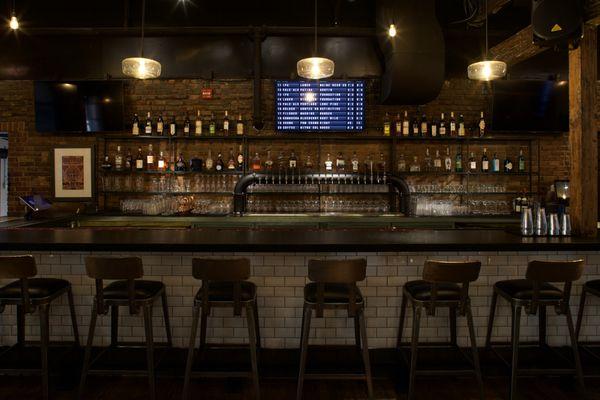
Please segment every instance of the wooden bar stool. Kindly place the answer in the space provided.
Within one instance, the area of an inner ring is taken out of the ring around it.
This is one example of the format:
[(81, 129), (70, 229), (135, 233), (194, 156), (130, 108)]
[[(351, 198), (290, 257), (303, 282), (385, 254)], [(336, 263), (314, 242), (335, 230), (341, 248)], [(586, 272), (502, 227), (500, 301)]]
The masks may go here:
[[(373, 399), (373, 393), (369, 355), (364, 314), (364, 299), (356, 283), (365, 279), (366, 273), (366, 259), (356, 259), (352, 260), (310, 260), (308, 264), (308, 277), (312, 282), (304, 286), (304, 301), (301, 338), (301, 350), (296, 400), (302, 399), (304, 378), (328, 379), (328, 374), (305, 374), (306, 361), (312, 312), (314, 309), (317, 318), (323, 318), (323, 309), (346, 309), (349, 317), (354, 319), (356, 344), (360, 349), (362, 341), (362, 355), (365, 373), (358, 378), (366, 380), (369, 399)], [(357, 379), (356, 375), (341, 376), (336, 374), (336, 377), (346, 377), (350, 379)]]
[(600, 298), (600, 279), (592, 280), (584, 283), (582, 290), (580, 301), (576, 326), (576, 337), (579, 342), (580, 332), (583, 318), (587, 295), (589, 294)]
[(212, 307), (226, 307), (233, 308), (234, 315), (240, 316), (243, 307), (245, 308), (247, 321), (252, 372), (237, 373), (209, 374), (213, 376), (239, 376), (250, 377), (253, 381), (256, 399), (260, 398), (257, 351), (260, 347), (260, 336), (258, 318), (258, 311), (256, 299), (256, 285), (246, 280), (250, 277), (250, 261), (244, 257), (239, 259), (193, 259), (193, 268), (192, 273), (194, 277), (202, 281), (202, 286), (197, 293), (194, 300), (192, 326), (187, 359), (182, 398), (186, 400), (189, 395), (189, 386), (194, 358), (198, 322), (201, 314), (200, 335), (200, 350), (206, 349), (207, 320)]
[(70, 282), (62, 279), (46, 278), (31, 278), (37, 275), (37, 269), (35, 260), (33, 256), (1, 256), (0, 261), (0, 279), (18, 279), (0, 288), (0, 314), (4, 311), (6, 305), (16, 305), (17, 313), (17, 346), (23, 347), (25, 343), (25, 315), (38, 309), (40, 320), (40, 334), (41, 368), (43, 399), (49, 399), (49, 375), (48, 358), (49, 336), (49, 311), (52, 301), (67, 293), (75, 345), (79, 347), (79, 336), (73, 300), (72, 288)]
[[(155, 371), (152, 314), (153, 305), (158, 299), (162, 300), (164, 319), (167, 338), (167, 346), (172, 347), (172, 340), (168, 312), (167, 298), (164, 283), (157, 281), (139, 280), (143, 275), (143, 269), (142, 260), (137, 257), (117, 258), (113, 257), (87, 257), (85, 261), (87, 274), (91, 278), (95, 279), (96, 293), (92, 309), (86, 348), (79, 390), (79, 399), (83, 394), (87, 374), (92, 364), (91, 354), (97, 317), (101, 315), (105, 315), (111, 310), (111, 348), (122, 345), (118, 340), (118, 324), (119, 306), (128, 307), (130, 315), (138, 315), (141, 308), (143, 312), (146, 342), (147, 368), (150, 398), (155, 400)], [(103, 283), (103, 279), (114, 280), (105, 287)], [(104, 349), (95, 359), (96, 360), (108, 349)]]
[[(552, 369), (547, 372), (555, 374), (570, 374), (575, 373), (582, 392), (584, 388), (582, 371), (576, 337), (569, 305), (572, 282), (580, 278), (583, 272), (584, 264), (583, 260), (574, 261), (529, 261), (525, 279), (499, 281), (495, 283), (488, 323), (486, 339), (486, 348), (492, 349), (491, 337), (498, 295), (510, 302), (512, 313), (512, 332), (511, 339), (512, 349), (511, 374), (509, 398), (514, 399), (516, 395), (516, 388), (518, 373), (518, 358), (521, 311), (523, 307), (528, 315), (538, 315), (539, 309), (539, 343), (540, 347), (546, 347), (546, 307), (553, 306), (558, 315), (564, 315), (567, 323), (574, 357), (574, 368), (568, 369)], [(550, 283), (564, 283), (563, 291)], [(508, 365), (506, 361), (496, 352), (499, 358)]]
[[(419, 342), (419, 335), (422, 311), (424, 308), (429, 316), (435, 316), (435, 308), (444, 307), (449, 308), (450, 329), (450, 346), (458, 348), (456, 328), (457, 314), (466, 317), (469, 332), (472, 356), (471, 362), (473, 366), (473, 370), (463, 371), (441, 370), (437, 372), (441, 375), (464, 372), (475, 375), (479, 387), (480, 397), (484, 399), (483, 385), (469, 295), (469, 283), (478, 280), (481, 265), (479, 261), (462, 262), (426, 261), (423, 272), (423, 280), (410, 281), (404, 284), (399, 328), (397, 340), (397, 350), (400, 351), (402, 344), (402, 336), (406, 312), (407, 302), (410, 301), (413, 312), (409, 385), (408, 399), (412, 399), (414, 395), (415, 379), (420, 373), (417, 369), (417, 358)], [(427, 375), (434, 375), (436, 371), (427, 371)]]

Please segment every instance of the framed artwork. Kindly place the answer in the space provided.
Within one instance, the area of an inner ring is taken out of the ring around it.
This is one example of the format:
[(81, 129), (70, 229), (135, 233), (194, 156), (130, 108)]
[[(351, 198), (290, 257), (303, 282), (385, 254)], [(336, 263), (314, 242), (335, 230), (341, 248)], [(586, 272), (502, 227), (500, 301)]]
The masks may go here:
[(94, 187), (95, 187), (94, 164), (95, 160), (94, 147), (55, 147), (52, 152), (52, 178), (53, 198), (62, 201), (84, 201), (93, 199), (95, 194)]

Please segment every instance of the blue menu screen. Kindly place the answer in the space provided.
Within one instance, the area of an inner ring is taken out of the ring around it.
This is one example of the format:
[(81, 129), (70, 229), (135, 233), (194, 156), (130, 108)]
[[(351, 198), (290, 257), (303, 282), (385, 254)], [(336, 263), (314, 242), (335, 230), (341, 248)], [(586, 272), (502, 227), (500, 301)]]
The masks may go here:
[(338, 132), (356, 132), (364, 130), (365, 85), (364, 81), (358, 80), (314, 81), (287, 80), (278, 80), (275, 85), (276, 111), (276, 130), (282, 132), (321, 132), (325, 131)]

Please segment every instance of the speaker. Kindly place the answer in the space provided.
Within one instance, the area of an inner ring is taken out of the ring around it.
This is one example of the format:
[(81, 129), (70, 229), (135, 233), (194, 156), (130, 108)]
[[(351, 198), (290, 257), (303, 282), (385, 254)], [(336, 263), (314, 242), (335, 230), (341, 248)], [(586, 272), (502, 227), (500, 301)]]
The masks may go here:
[(533, 30), (533, 39), (534, 43), (540, 46), (559, 47), (577, 47), (582, 35), (583, 14), (581, 0), (532, 0), (532, 12), (531, 23)]

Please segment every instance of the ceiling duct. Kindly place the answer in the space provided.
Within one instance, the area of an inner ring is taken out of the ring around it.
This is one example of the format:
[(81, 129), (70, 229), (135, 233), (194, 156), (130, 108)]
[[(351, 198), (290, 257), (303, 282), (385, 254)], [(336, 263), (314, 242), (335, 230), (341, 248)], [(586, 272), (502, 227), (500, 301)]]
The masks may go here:
[[(445, 71), (445, 46), (443, 34), (435, 13), (435, 0), (378, 0), (376, 14), (377, 38), (384, 58), (384, 70), (381, 80), (381, 102), (385, 104), (425, 104), (438, 96), (444, 81)], [(389, 25), (394, 24), (397, 31), (396, 36), (392, 38), (387, 35)]]

